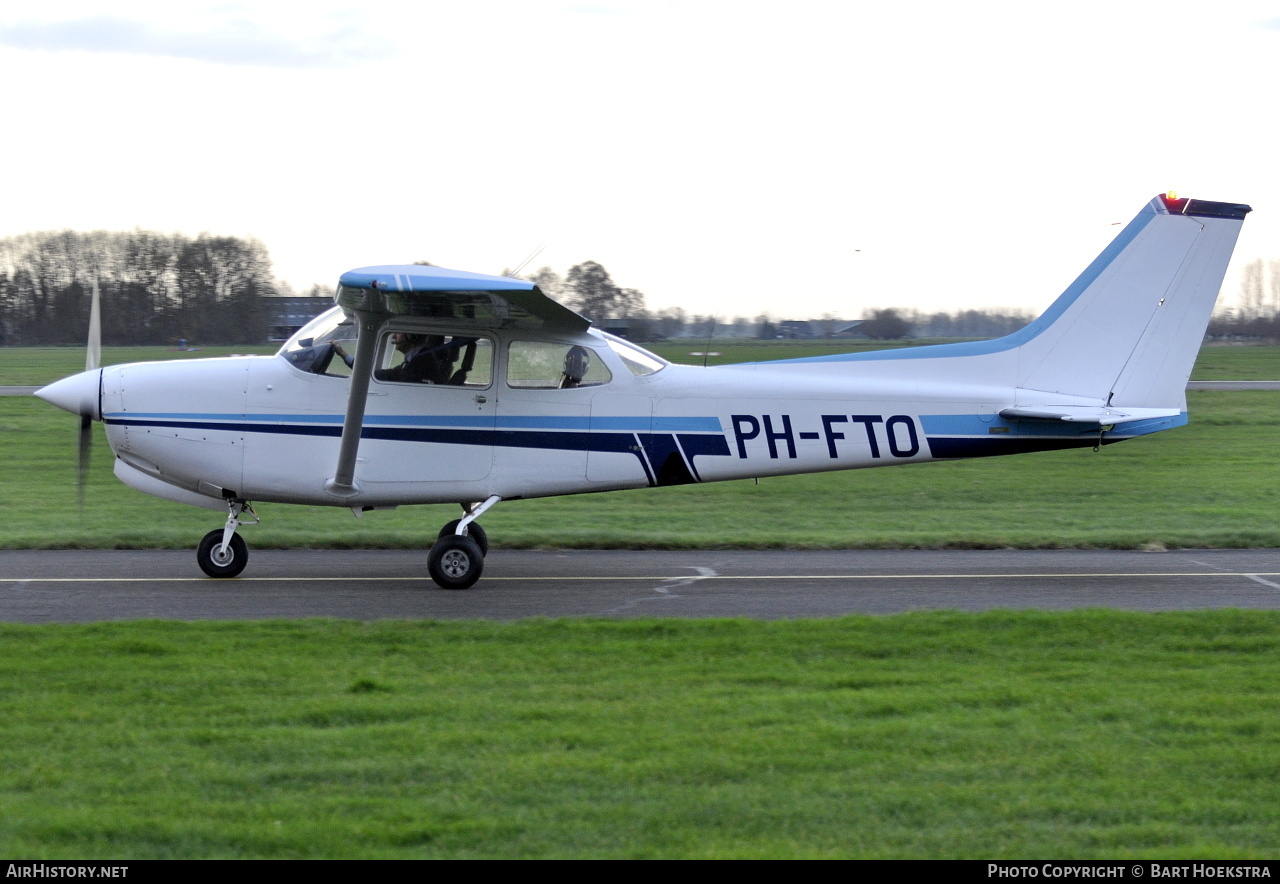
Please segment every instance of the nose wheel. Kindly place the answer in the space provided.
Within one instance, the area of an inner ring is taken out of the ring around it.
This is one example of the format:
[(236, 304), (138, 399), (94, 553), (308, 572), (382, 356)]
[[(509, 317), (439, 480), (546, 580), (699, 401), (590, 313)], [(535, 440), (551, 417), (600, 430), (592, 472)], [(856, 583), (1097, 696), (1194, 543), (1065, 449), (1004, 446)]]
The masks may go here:
[(248, 552), (246, 542), (234, 531), (242, 525), (255, 525), (259, 521), (249, 502), (234, 497), (228, 501), (229, 516), (223, 528), (211, 531), (203, 537), (197, 549), (197, 562), (204, 573), (213, 578), (232, 578), (241, 573), (247, 564)]

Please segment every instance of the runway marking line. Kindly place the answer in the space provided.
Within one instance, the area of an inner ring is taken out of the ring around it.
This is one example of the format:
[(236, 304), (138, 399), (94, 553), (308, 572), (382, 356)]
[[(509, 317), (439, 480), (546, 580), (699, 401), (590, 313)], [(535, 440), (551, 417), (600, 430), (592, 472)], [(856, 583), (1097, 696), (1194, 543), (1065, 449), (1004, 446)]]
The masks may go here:
[[(1014, 579), (1093, 578), (1100, 579), (1177, 577), (1244, 578), (1278, 589), (1280, 584), (1262, 578), (1280, 576), (1280, 572), (1244, 572), (1210, 571), (1206, 572), (1112, 572), (929, 574), (873, 574), (755, 575), (666, 575), (633, 576), (611, 575), (577, 576), (494, 576), (484, 578), (485, 582), (516, 581), (536, 582), (553, 581), (662, 581), (685, 580), (695, 581), (828, 580), (863, 580)], [(42, 577), (0, 578), (0, 584), (16, 584), (18, 588), (27, 583), (127, 583), (186, 582), (228, 586), (244, 583), (271, 582), (431, 582), (430, 576), (352, 576), (242, 577), (223, 579), (203, 577), (87, 577), (47, 578)]]

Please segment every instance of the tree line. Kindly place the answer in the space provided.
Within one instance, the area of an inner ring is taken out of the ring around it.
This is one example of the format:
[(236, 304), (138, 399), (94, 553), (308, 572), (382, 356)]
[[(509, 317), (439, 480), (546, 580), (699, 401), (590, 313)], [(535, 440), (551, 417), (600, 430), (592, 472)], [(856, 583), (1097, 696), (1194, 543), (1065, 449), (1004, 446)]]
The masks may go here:
[(598, 327), (616, 326), (634, 340), (644, 341), (677, 338), (754, 338), (759, 339), (860, 337), (890, 341), (910, 337), (996, 337), (1014, 332), (1035, 318), (1030, 313), (1018, 312), (965, 310), (957, 313), (905, 311), (890, 308), (865, 310), (862, 321), (844, 319), (828, 312), (818, 319), (800, 320), (779, 319), (767, 313), (754, 317), (724, 317), (688, 312), (678, 306), (652, 311), (646, 310), (644, 293), (617, 285), (604, 267), (592, 260), (572, 267), (564, 277), (547, 266), (525, 277), (548, 295), (592, 320)]
[(258, 240), (203, 234), (194, 238), (137, 230), (130, 232), (41, 232), (0, 239), (0, 342), (15, 344), (83, 344), (86, 339), (93, 285), (98, 284), (101, 302), (102, 339), (104, 344), (172, 344), (182, 339), (212, 343), (258, 343), (265, 340), (270, 309), (262, 301), (277, 293), (266, 247)]
[[(41, 232), (0, 239), (0, 344), (82, 344), (86, 339), (92, 287), (97, 282), (101, 295), (103, 343), (115, 345), (172, 345), (184, 339), (205, 344), (253, 344), (265, 341), (276, 311), (270, 298), (293, 291), (274, 280), (267, 248), (258, 240), (205, 234), (194, 237), (137, 230), (130, 232)], [(633, 340), (740, 338), (751, 339), (860, 337), (886, 341), (907, 338), (991, 338), (1008, 334), (1026, 325), (1034, 316), (1018, 311), (966, 310), (953, 313), (866, 308), (860, 321), (825, 314), (818, 319), (788, 320), (765, 313), (754, 317), (718, 317), (673, 307), (649, 311), (643, 292), (617, 284), (601, 263), (588, 261), (571, 267), (563, 276), (548, 266), (522, 277), (537, 284), (547, 295), (591, 319), (597, 326), (621, 332)], [(1226, 338), (1280, 340), (1280, 261), (1256, 260), (1245, 267), (1239, 306), (1216, 312), (1209, 334)], [(308, 294), (329, 296), (329, 290), (315, 285)]]

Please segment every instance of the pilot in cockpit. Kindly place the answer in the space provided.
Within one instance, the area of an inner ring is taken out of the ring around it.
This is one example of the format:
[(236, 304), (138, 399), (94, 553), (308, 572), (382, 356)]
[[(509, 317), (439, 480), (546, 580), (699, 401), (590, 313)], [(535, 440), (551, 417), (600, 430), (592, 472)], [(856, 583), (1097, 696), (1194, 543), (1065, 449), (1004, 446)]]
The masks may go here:
[(590, 358), (589, 352), (585, 347), (575, 345), (568, 350), (565, 356), (564, 369), (559, 388), (564, 389), (576, 387), (580, 385), (588, 370)]
[[(395, 332), (390, 336), (393, 347), (403, 355), (403, 361), (398, 365), (389, 368), (376, 370), (373, 375), (377, 380), (416, 383), (444, 384), (449, 382), (453, 360), (456, 349), (446, 344), (444, 336)], [(335, 342), (334, 351), (349, 367), (353, 366), (354, 358)]]

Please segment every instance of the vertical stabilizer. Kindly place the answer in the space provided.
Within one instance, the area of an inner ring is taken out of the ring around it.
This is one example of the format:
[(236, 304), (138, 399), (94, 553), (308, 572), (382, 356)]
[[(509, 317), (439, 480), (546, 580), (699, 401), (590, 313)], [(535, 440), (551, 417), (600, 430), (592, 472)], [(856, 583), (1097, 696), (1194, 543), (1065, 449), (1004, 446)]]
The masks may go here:
[(1154, 198), (1069, 288), (1040, 318), (1020, 334), (1029, 336), (1018, 350), (1016, 387), (1028, 391), (1086, 397), (1116, 406), (1180, 408), (1185, 402), (1184, 391), (1248, 206), (1177, 198), (1168, 195)]

